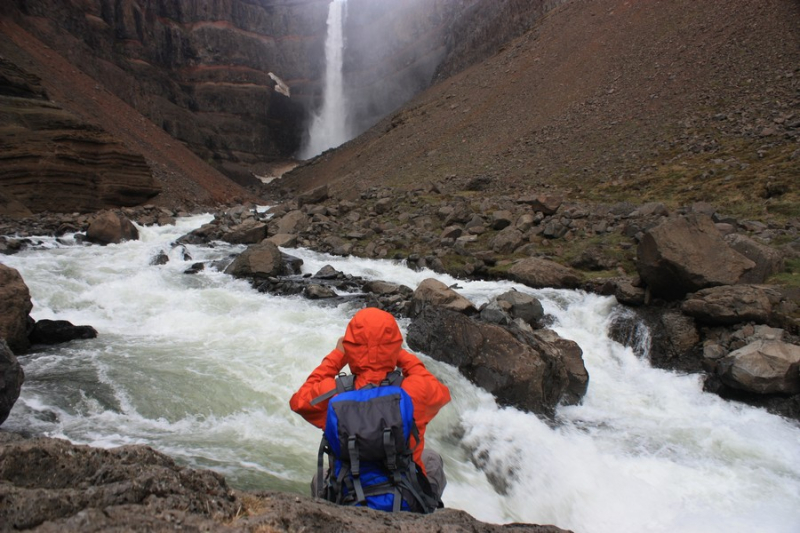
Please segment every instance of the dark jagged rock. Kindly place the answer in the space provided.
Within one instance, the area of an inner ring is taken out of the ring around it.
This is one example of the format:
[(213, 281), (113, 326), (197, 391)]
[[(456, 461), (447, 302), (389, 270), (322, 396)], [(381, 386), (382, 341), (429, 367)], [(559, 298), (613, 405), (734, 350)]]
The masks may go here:
[(97, 337), (97, 331), (91, 326), (86, 325), (76, 326), (68, 321), (62, 320), (53, 320), (43, 319), (37, 321), (29, 335), (29, 339), (32, 345), (41, 344), (56, 344), (63, 343), (78, 339), (89, 339)]
[[(495, 325), (474, 320), (461, 313), (429, 305), (409, 324), (407, 339), (409, 346), (439, 360), (455, 366), (471, 381), (494, 395), (501, 404), (514, 406), (523, 410), (551, 416), (559, 402), (576, 403), (585, 394), (588, 376), (582, 362), (580, 348), (573, 342), (561, 339), (556, 336), (511, 330)], [(573, 361), (575, 354), (580, 362)]]
[(20, 394), (22, 385), (24, 381), (24, 372), (16, 357), (4, 340), (0, 337), (0, 426), (6, 420), (13, 406)]

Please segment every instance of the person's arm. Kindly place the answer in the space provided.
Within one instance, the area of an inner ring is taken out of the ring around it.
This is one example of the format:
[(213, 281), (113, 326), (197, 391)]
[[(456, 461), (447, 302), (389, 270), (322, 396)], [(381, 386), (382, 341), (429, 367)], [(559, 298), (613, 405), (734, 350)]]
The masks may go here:
[(323, 401), (314, 406), (310, 405), (312, 400), (336, 387), (335, 379), (345, 365), (344, 360), (344, 353), (340, 340), (336, 348), (325, 357), (317, 368), (311, 373), (303, 384), (290, 400), (291, 409), (302, 416), (309, 422), (322, 429), (325, 425), (328, 400)]
[(418, 425), (425, 425), (432, 420), (439, 410), (451, 400), (449, 389), (436, 378), (414, 354), (402, 349), (396, 365), (402, 370), (404, 378), (403, 386), (414, 399), (418, 398), (423, 401), (415, 401), (414, 417)]

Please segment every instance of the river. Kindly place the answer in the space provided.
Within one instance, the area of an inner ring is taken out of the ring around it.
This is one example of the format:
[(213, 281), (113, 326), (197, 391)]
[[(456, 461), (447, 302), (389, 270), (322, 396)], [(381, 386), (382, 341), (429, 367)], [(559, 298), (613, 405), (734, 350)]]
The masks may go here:
[[(20, 272), (32, 293), (34, 319), (60, 319), (97, 328), (98, 338), (39, 348), (19, 358), (27, 375), (22, 393), (3, 429), (25, 431), (103, 447), (145, 443), (187, 465), (217, 470), (237, 489), (271, 489), (307, 493), (321, 433), (289, 410), (287, 399), (334, 344), (356, 309), (350, 304), (334, 306), (297, 297), (280, 297), (259, 293), (246, 283), (209, 268), (193, 276), (183, 273), (193, 262), (223, 259), (244, 248), (223, 244), (187, 247), (190, 259), (169, 243), (213, 217), (202, 215), (179, 219), (177, 226), (140, 228), (141, 240), (103, 247), (75, 244), (72, 238), (38, 238), (36, 246), (0, 260)], [(656, 369), (607, 337), (609, 321), (621, 309), (613, 299), (574, 291), (534, 290), (508, 282), (467, 282), (429, 272), (413, 272), (397, 262), (333, 257), (302, 249), (288, 251), (304, 260), (304, 272), (313, 273), (326, 264), (355, 275), (415, 286), (427, 277), (436, 277), (449, 285), (458, 281), (462, 294), (478, 305), (511, 287), (536, 295), (554, 321), (553, 330), (581, 345), (591, 380), (582, 405), (558, 408), (556, 425), (512, 408), (499, 408), (490, 395), (470, 384), (452, 367), (421, 355), (428, 367), (450, 387), (453, 400), (429, 426), (426, 442), (442, 453), (449, 482), (444, 498), (445, 506), (463, 509), (482, 521), (553, 524), (580, 532), (800, 532), (800, 427), (759, 409), (725, 401), (702, 391), (701, 378)], [(149, 264), (160, 251), (168, 252), (171, 261), (158, 267)]]

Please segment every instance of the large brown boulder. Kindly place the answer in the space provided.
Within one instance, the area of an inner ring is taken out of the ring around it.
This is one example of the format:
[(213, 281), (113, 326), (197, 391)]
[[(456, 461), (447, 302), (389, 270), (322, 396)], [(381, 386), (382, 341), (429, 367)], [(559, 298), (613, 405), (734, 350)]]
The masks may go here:
[(523, 410), (551, 416), (559, 403), (577, 403), (586, 391), (588, 376), (582, 362), (580, 348), (573, 342), (558, 338), (554, 333), (516, 331), (516, 335), (510, 330), (497, 325), (474, 320), (463, 314), (446, 309), (428, 306), (413, 320), (408, 329), (407, 340), (410, 347), (443, 362), (456, 366), (471, 381), (494, 395), (501, 404), (514, 406)]
[(668, 219), (645, 233), (637, 248), (637, 267), (641, 278), (650, 289), (653, 296), (671, 300), (680, 298), (687, 293), (713, 286), (735, 284), (749, 271), (755, 267), (755, 263), (731, 248), (723, 239), (710, 217), (694, 215)]
[(737, 389), (762, 394), (795, 394), (800, 393), (800, 346), (790, 344), (779, 341), (759, 340), (732, 352), (718, 362), (716, 369), (717, 375), (724, 384)]
[(443, 283), (433, 278), (424, 279), (414, 292), (412, 298), (412, 313), (416, 314), (429, 305), (441, 307), (461, 313), (473, 314), (477, 312), (475, 306), (466, 298), (457, 293), (457, 292)]
[(139, 236), (138, 230), (132, 222), (127, 217), (120, 215), (113, 211), (110, 210), (99, 213), (90, 224), (86, 233), (87, 240), (100, 244), (115, 244), (127, 240), (138, 240)]
[(4, 340), (0, 339), (0, 426), (6, 420), (13, 406), (20, 394), (22, 385), (24, 381), (24, 371), (13, 353)]
[(768, 286), (744, 285), (714, 287), (698, 291), (690, 295), (682, 304), (681, 309), (684, 314), (691, 316), (704, 323), (714, 325), (729, 325), (750, 321), (762, 324), (768, 323), (772, 315), (773, 306), (781, 301), (782, 297), (779, 291)]
[(533, 288), (544, 288), (548, 287), (561, 288), (575, 288), (580, 284), (581, 278), (579, 274), (574, 270), (549, 260), (540, 258), (526, 258), (515, 263), (508, 271), (511, 278)]
[(28, 317), (32, 308), (32, 304), (29, 290), (21, 276), (17, 270), (0, 264), (0, 338), (5, 339), (9, 347), (16, 353), (25, 353), (29, 347), (28, 333), (34, 322)]
[(755, 267), (746, 273), (740, 278), (739, 283), (749, 283), (756, 284), (763, 283), (772, 275), (781, 272), (784, 268), (784, 254), (780, 251), (741, 234), (731, 234), (724, 237), (725, 242), (729, 244), (734, 250), (743, 255), (755, 263)]
[(243, 252), (226, 268), (225, 273), (229, 274), (235, 277), (267, 278), (281, 275), (284, 271), (284, 262), (282, 254), (278, 248), (274, 243), (267, 241), (262, 241), (261, 243), (250, 246)]

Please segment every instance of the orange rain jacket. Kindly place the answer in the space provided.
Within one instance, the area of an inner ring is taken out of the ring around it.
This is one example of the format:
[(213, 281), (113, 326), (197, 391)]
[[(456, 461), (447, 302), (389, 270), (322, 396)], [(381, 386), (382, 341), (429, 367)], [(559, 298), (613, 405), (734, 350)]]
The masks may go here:
[(356, 313), (348, 325), (343, 341), (344, 353), (336, 348), (329, 353), (290, 400), (291, 409), (319, 428), (324, 429), (328, 404), (327, 400), (312, 407), (311, 400), (335, 388), (335, 379), (345, 365), (349, 365), (351, 372), (356, 376), (355, 387), (360, 388), (370, 383), (378, 385), (396, 367), (401, 369), (404, 377), (401, 386), (411, 397), (414, 407), (414, 417), (420, 436), (420, 442), (414, 453), (414, 461), (425, 471), (421, 458), (424, 447), (424, 436), (427, 425), (444, 405), (451, 400), (449, 389), (427, 370), (423, 363), (414, 355), (402, 349), (402, 336), (396, 321), (392, 315), (376, 308), (365, 308)]

